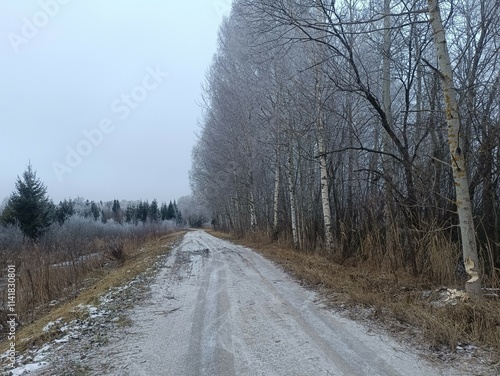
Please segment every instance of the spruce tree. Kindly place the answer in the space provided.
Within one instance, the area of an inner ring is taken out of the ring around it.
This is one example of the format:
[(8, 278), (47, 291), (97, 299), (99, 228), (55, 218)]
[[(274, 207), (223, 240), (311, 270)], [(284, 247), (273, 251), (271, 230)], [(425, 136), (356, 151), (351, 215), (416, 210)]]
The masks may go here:
[(119, 201), (119, 200), (114, 199), (116, 200), (113, 200), (112, 211), (113, 213), (117, 213), (117, 212), (122, 209), (121, 208)]
[(115, 222), (122, 224), (123, 222), (123, 213), (119, 202), (120, 201), (115, 199), (113, 202), (112, 209), (112, 217)]
[(0, 223), (5, 226), (10, 225), (16, 225), (16, 220), (14, 216), (14, 212), (10, 201), (10, 199), (7, 204), (4, 208), (0, 217)]
[(92, 201), (90, 210), (93, 217), (96, 222), (99, 219), (100, 213), (99, 207), (97, 205), (94, 201)]
[(168, 207), (167, 218), (168, 220), (175, 219), (176, 217), (176, 212), (173, 204), (172, 201), (170, 201)]
[(184, 219), (183, 219), (181, 211), (178, 211), (176, 215), (176, 224), (181, 225), (185, 224), (184, 223)]
[(75, 214), (74, 203), (71, 199), (69, 200), (64, 199), (66, 200), (60, 202), (55, 211), (55, 218), (59, 223), (60, 225), (64, 224), (65, 221), (73, 215)]
[(184, 221), (183, 220), (181, 211), (178, 208), (175, 200), (174, 199), (173, 206), (175, 214), (175, 219), (177, 224), (179, 225), (183, 224)]
[(54, 209), (54, 205), (47, 195), (47, 190), (45, 185), (37, 178), (36, 173), (29, 163), (26, 170), (23, 174), (22, 178), (18, 177), (15, 185), (16, 189), (12, 194), (9, 203), (12, 211), (12, 215), (16, 223), (26, 237), (34, 241), (38, 240), (48, 228), (52, 222)]
[(151, 204), (149, 208), (149, 217), (151, 221), (155, 222), (159, 220), (160, 218), (160, 214), (158, 206), (158, 203), (156, 199), (154, 199)]
[(138, 217), (137, 208), (135, 205), (128, 205), (125, 212), (126, 222), (129, 223), (133, 223), (137, 225), (138, 221)]
[(161, 216), (161, 220), (163, 221), (168, 219), (168, 208), (166, 204), (167, 203), (162, 203), (160, 211)]
[(144, 201), (140, 201), (138, 205), (137, 212), (138, 210), (138, 217), (141, 222), (145, 223), (147, 220), (149, 213), (149, 205), (148, 201), (142, 202)]

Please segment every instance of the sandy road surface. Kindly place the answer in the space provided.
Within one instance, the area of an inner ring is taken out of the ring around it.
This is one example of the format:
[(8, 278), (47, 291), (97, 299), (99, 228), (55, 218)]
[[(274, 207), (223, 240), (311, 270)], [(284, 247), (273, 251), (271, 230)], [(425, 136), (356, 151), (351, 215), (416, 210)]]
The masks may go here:
[(134, 323), (129, 334), (103, 348), (99, 369), (96, 374), (127, 375), (219, 376), (228, 375), (350, 375), (459, 375), (453, 371), (434, 368), (402, 346), (381, 335), (370, 333), (368, 329), (321, 307), (315, 301), (316, 295), (300, 286), (271, 263), (252, 251), (198, 231), (188, 233), (182, 242), (170, 255), (165, 267), (160, 272), (152, 288), (152, 296), (129, 314)]

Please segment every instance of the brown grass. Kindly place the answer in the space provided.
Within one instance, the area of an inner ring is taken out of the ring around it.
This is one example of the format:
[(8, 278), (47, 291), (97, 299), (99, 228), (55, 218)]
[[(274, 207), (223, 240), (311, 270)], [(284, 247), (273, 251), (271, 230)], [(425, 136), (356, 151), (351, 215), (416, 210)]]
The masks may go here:
[[(40, 344), (51, 340), (56, 331), (43, 332), (42, 328), (62, 317), (66, 323), (87, 313), (75, 308), (81, 304), (85, 305), (97, 303), (100, 296), (105, 294), (112, 288), (123, 284), (133, 279), (138, 275), (143, 273), (155, 263), (160, 255), (166, 254), (171, 248), (165, 245), (178, 241), (185, 232), (177, 232), (146, 243), (139, 247), (131, 249), (124, 245), (126, 255), (122, 262), (116, 263), (113, 268), (101, 268), (86, 275), (87, 287), (81, 291), (70, 300), (44, 313), (30, 324), (20, 327), (16, 333), (17, 339), (16, 351), (21, 352), (35, 344)], [(7, 341), (2, 341), (0, 345), (0, 354), (8, 348)]]
[[(433, 347), (447, 346), (454, 351), (458, 343), (474, 344), (491, 348), (500, 361), (500, 300), (458, 301), (456, 305), (436, 304), (438, 292), (440, 285), (431, 283), (430, 279), (415, 277), (401, 269), (395, 271), (358, 260), (348, 260), (342, 265), (327, 257), (314, 253), (306, 253), (264, 240), (248, 239), (236, 239), (227, 234), (211, 232), (213, 235), (242, 244), (256, 250), (269, 259), (280, 265), (290, 274), (308, 286), (319, 289), (328, 303), (337, 308), (344, 308), (359, 318), (364, 317), (375, 320), (394, 333), (410, 332), (413, 338), (417, 338)], [(443, 281), (455, 272), (445, 266), (441, 268), (435, 267), (442, 257), (448, 256), (431, 251), (430, 273), (434, 274), (437, 281)], [(437, 248), (443, 249), (443, 244), (439, 244)]]
[[(102, 271), (118, 267), (124, 263), (127, 256), (132, 255), (145, 243), (158, 237), (144, 234), (143, 236), (135, 236), (131, 235), (118, 238), (108, 237), (96, 238), (90, 241), (77, 241), (73, 244), (68, 243), (61, 247), (54, 249), (40, 247), (34, 244), (27, 244), (15, 252), (8, 254), (3, 254), (2, 263), (16, 265), (16, 309), (18, 321), (23, 324), (29, 323), (45, 313), (50, 306), (75, 297), (82, 289), (87, 288), (92, 275), (99, 275)], [(7, 300), (7, 292), (4, 287), (0, 292), (0, 307), (5, 307)], [(6, 318), (6, 312), (0, 310), (0, 322), (3, 323)], [(0, 274), (8, 269), (3, 267)], [(0, 333), (0, 341), (2, 337)]]

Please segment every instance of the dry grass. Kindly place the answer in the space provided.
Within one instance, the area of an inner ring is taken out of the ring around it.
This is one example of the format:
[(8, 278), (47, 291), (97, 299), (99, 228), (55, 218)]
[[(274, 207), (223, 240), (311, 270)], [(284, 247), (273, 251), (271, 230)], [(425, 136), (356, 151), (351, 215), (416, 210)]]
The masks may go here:
[[(87, 313), (75, 308), (80, 305), (97, 304), (100, 296), (105, 294), (112, 288), (126, 283), (147, 270), (157, 261), (158, 256), (166, 254), (170, 249), (167, 244), (177, 242), (186, 232), (177, 232), (146, 243), (131, 250), (127, 244), (123, 245), (125, 255), (122, 261), (116, 263), (114, 268), (102, 268), (87, 274), (86, 279), (88, 287), (82, 290), (70, 300), (46, 312), (28, 325), (18, 328), (16, 351), (21, 352), (35, 344), (40, 344), (51, 340), (57, 331), (46, 332), (42, 330), (49, 322), (53, 322), (60, 318), (67, 322), (80, 318)], [(0, 353), (6, 351), (8, 344), (4, 340), (0, 345)]]
[[(29, 323), (45, 313), (50, 306), (73, 298), (92, 281), (89, 276), (98, 275), (104, 270), (116, 268), (123, 264), (128, 255), (132, 255), (144, 244), (157, 238), (150, 235), (144, 235), (139, 237), (131, 235), (118, 237), (104, 237), (83, 241), (75, 241), (75, 244), (65, 243), (63, 247), (52, 249), (31, 244), (27, 244), (17, 251), (10, 254), (2, 254), (3, 258), (1, 263), (7, 263), (16, 265), (16, 308), (19, 322), (23, 324)], [(6, 313), (1, 308), (6, 306), (7, 298), (6, 288), (0, 289), (0, 322), (4, 322)], [(0, 272), (4, 272), (8, 269), (4, 267)]]
[[(413, 276), (403, 270), (391, 271), (387, 268), (380, 267), (368, 262), (346, 262), (342, 265), (334, 262), (329, 258), (317, 254), (298, 251), (263, 240), (251, 239), (235, 239), (227, 234), (212, 232), (213, 235), (242, 244), (256, 250), (269, 259), (280, 265), (289, 273), (310, 287), (318, 288), (332, 306), (346, 308), (351, 312), (365, 317), (368, 311), (369, 318), (377, 321), (394, 333), (408, 332), (433, 347), (447, 346), (454, 351), (458, 343), (473, 344), (490, 348), (496, 353), (496, 357), (500, 360), (500, 300), (460, 301), (456, 305), (444, 304), (434, 304), (437, 293), (429, 293), (439, 289), (439, 284), (434, 284), (428, 279)], [(431, 272), (439, 282), (445, 280), (446, 275), (454, 271), (429, 266)], [(432, 254), (433, 258), (443, 257), (436, 253)]]

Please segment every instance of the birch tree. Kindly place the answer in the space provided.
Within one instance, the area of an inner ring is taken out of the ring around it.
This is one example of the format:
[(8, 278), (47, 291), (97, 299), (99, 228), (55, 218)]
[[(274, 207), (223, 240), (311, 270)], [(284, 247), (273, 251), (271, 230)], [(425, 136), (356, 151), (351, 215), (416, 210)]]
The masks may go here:
[(469, 277), (465, 286), (467, 292), (473, 296), (479, 296), (481, 292), (481, 286), (480, 271), (472, 209), (469, 191), (467, 168), (461, 140), (460, 118), (457, 97), (454, 85), (452, 68), (438, 0), (429, 0), (429, 12), (430, 22), (434, 35), (437, 56), (445, 101), (445, 108), (448, 130), (448, 141), (451, 158), (451, 163), (455, 185), (456, 199), (455, 203), (458, 213), (464, 263)]

